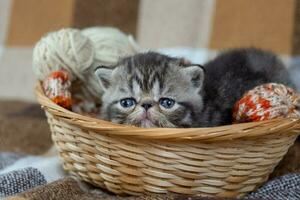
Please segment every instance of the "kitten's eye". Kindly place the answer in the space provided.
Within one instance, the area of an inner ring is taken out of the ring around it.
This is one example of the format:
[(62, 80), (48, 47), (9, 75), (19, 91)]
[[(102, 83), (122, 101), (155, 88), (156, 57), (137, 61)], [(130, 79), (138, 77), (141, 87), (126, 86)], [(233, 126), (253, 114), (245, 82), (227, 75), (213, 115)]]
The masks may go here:
[(133, 98), (126, 98), (121, 100), (120, 101), (120, 105), (125, 108), (128, 108), (134, 106), (136, 104), (136, 100)]
[(172, 99), (168, 98), (162, 98), (159, 100), (159, 104), (165, 108), (169, 109), (173, 107), (175, 103), (176, 102)]

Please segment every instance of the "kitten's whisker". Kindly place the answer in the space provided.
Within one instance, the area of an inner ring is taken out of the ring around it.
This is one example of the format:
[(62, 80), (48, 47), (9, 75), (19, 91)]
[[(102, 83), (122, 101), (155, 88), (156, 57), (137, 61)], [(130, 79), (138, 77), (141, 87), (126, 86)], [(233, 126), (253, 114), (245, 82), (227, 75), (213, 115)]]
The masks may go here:
[(152, 111), (150, 116), (153, 116), (150, 118), (152, 118), (157, 122), (159, 127), (166, 127), (175, 128), (176, 126), (172, 123), (168, 121), (164, 115), (158, 112)]
[(128, 115), (126, 121), (128, 124), (132, 124), (136, 125), (140, 123), (140, 121), (139, 117), (142, 113), (143, 111), (139, 109), (139, 110), (134, 111)]

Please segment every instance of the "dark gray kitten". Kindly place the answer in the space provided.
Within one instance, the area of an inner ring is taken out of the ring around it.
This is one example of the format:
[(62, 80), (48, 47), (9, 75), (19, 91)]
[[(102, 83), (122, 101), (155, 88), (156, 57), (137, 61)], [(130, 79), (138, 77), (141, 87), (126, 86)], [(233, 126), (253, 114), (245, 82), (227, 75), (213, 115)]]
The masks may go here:
[(276, 56), (270, 53), (255, 49), (237, 49), (222, 54), (210, 62), (202, 66), (195, 64), (188, 64), (182, 59), (169, 57), (164, 55), (152, 52), (138, 54), (134, 56), (122, 59), (115, 67), (111, 68), (100, 67), (96, 70), (96, 74), (104, 91), (102, 99), (102, 118), (117, 123), (126, 124), (130, 124), (142, 127), (190, 127), (213, 126), (232, 123), (232, 109), (235, 102), (248, 90), (263, 83), (274, 82), (289, 84), (290, 82), (288, 74), (283, 65)]

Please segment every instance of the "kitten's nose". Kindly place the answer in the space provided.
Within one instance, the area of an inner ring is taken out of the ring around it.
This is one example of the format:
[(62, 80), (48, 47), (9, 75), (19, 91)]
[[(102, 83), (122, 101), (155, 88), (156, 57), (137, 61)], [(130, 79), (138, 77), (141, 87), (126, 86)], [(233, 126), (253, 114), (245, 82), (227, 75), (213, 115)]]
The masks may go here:
[(150, 103), (144, 103), (141, 105), (146, 111), (153, 106), (152, 105), (151, 103)]

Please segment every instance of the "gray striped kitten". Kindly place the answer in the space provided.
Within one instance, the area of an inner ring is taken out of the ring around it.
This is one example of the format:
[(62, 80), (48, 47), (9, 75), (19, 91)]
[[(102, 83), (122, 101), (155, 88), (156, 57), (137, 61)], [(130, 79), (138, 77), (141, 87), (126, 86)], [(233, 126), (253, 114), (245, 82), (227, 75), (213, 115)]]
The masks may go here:
[(186, 63), (183, 59), (169, 57), (164, 55), (152, 52), (139, 54), (123, 59), (113, 68), (100, 67), (96, 70), (96, 74), (104, 91), (102, 98), (102, 118), (116, 123), (125, 124), (129, 124), (142, 127), (192, 127), (211, 126), (227, 124), (232, 122), (231, 114), (233, 105), (242, 95), (246, 91), (260, 84), (270, 82), (280, 82), (287, 83), (289, 78), (282, 64), (273, 54), (254, 49), (238, 49), (222, 54), (212, 61), (208, 63), (203, 67), (199, 65)]

